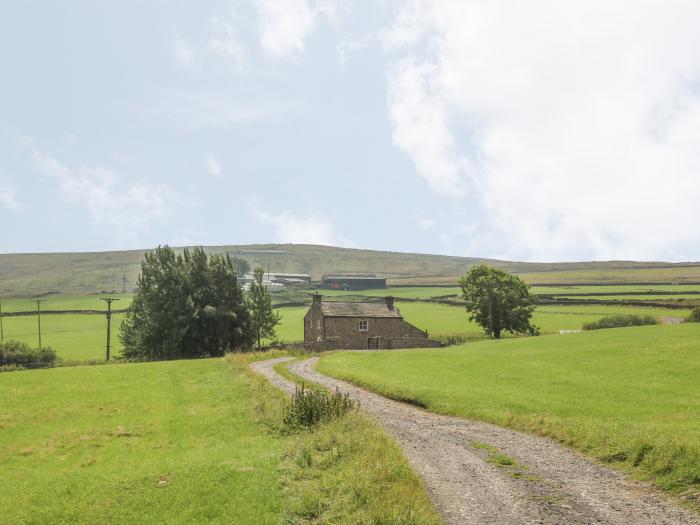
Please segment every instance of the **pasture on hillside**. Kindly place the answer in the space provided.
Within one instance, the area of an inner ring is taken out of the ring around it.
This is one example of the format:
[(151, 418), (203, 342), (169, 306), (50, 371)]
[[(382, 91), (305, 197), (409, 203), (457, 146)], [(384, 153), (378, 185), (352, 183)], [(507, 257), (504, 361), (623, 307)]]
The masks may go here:
[[(106, 342), (106, 320), (103, 314), (72, 314), (42, 314), (42, 341), (44, 345), (53, 347), (61, 358), (68, 360), (91, 360), (104, 358)], [(584, 323), (596, 320), (603, 316), (621, 313), (648, 314), (656, 317), (683, 318), (689, 314), (689, 310), (606, 305), (542, 305), (534, 313), (534, 323), (540, 327), (543, 333), (556, 333), (560, 330), (580, 330)], [(475, 324), (467, 321), (467, 313), (463, 307), (429, 302), (416, 302), (398, 301), (397, 305), (407, 320), (421, 329), (428, 330), (431, 336), (441, 336), (456, 335), (473, 339), (483, 338), (483, 330)], [(281, 307), (277, 309), (283, 320), (277, 328), (277, 341), (296, 342), (303, 340), (303, 319), (308, 307)], [(26, 342), (31, 345), (37, 345), (37, 319), (35, 315), (2, 317), (5, 339), (14, 339)], [(96, 305), (104, 309), (104, 303), (92, 296), (79, 296), (56, 297), (42, 304), (42, 308), (56, 310), (91, 309)], [(112, 316), (112, 356), (117, 357), (121, 350), (118, 334), (123, 314), (117, 313)], [(407, 289), (405, 298), (422, 291), (426, 294), (440, 294), (452, 288)], [(32, 303), (27, 300), (3, 301), (3, 312), (6, 302), (17, 311), (25, 311)], [(112, 306), (116, 309), (128, 305), (132, 296), (128, 294)], [(374, 290), (376, 296), (385, 296), (387, 290)], [(354, 292), (336, 292), (335, 299)], [(346, 298), (356, 300), (361, 298), (352, 296)]]
[[(106, 352), (106, 330), (107, 322), (104, 315), (96, 314), (42, 314), (41, 318), (42, 334), (42, 345), (52, 347), (62, 359), (79, 361), (104, 359)], [(37, 316), (15, 316), (3, 318), (4, 336), (6, 340), (17, 340), (25, 342), (34, 347), (38, 345), (38, 329)], [(123, 314), (113, 314), (111, 326), (111, 357), (116, 357), (120, 354), (121, 346), (118, 335), (120, 325), (123, 319)]]
[[(622, 313), (651, 315), (657, 317), (684, 317), (689, 314), (689, 310), (599, 305), (584, 305), (566, 306), (553, 305), (538, 307), (533, 317), (534, 323), (541, 328), (543, 334), (557, 333), (561, 330), (580, 330), (584, 323), (596, 320), (605, 316)], [(396, 302), (397, 306), (407, 321), (423, 330), (427, 330), (431, 336), (457, 335), (471, 339), (479, 339), (485, 337), (482, 328), (469, 320), (465, 307), (423, 302)], [(289, 307), (276, 310), (283, 316), (277, 331), (278, 340), (286, 342), (303, 341), (303, 319), (308, 307)]]
[[(81, 310), (102, 311), (106, 310), (106, 305), (104, 301), (100, 300), (101, 297), (112, 297), (120, 300), (112, 304), (112, 310), (124, 310), (128, 308), (133, 298), (133, 294), (109, 294), (73, 295), (47, 296), (42, 298), (41, 311), (54, 311)], [(36, 300), (25, 298), (4, 298), (2, 301), (2, 309), (4, 313), (19, 312), (36, 312)]]
[(422, 350), (369, 353), (341, 352), (322, 357), (318, 365), (321, 372), (361, 385), (392, 398), (410, 400), (437, 412), (485, 421), (552, 437), (674, 492), (685, 496), (696, 506), (700, 505), (700, 380), (700, 324), (690, 323), (681, 325), (634, 327), (573, 334), (479, 342), (440, 350)]
[(324, 424), (289, 433), (282, 431), (284, 409), (282, 393), (248, 368), (250, 362), (271, 355), (232, 354), (225, 358), (64, 368), (0, 373), (0, 523), (232, 523), (246, 525), (289, 523), (413, 523), (436, 525), (440, 522), (423, 487), (398, 448), (373, 420), (353, 410)]
[(279, 523), (283, 508), (283, 496), (278, 478), (284, 442), (272, 438), (254, 418), (251, 408), (251, 392), (243, 376), (233, 373), (222, 359), (64, 368), (0, 374), (0, 470), (3, 481), (0, 493), (0, 521), (7, 523), (189, 523), (206, 521), (257, 525)]

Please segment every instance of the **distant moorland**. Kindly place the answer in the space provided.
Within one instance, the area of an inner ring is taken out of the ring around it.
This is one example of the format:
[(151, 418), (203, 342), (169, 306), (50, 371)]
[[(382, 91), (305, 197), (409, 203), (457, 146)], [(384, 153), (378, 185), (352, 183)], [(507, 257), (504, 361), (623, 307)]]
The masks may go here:
[[(553, 263), (526, 263), (477, 258), (354, 249), (323, 246), (280, 244), (207, 246), (209, 253), (226, 253), (246, 259), (252, 266), (262, 266), (274, 272), (309, 273), (315, 281), (326, 273), (370, 273), (389, 278), (389, 283), (397, 285), (455, 285), (457, 277), (474, 264), (487, 263), (521, 275), (530, 284), (645, 283), (700, 283), (700, 263), (627, 262), (622, 261)], [(43, 294), (81, 294), (123, 290), (125, 275), (127, 292), (134, 289), (145, 249), (114, 252), (19, 254), (0, 254), (0, 295), (4, 297), (27, 297)]]

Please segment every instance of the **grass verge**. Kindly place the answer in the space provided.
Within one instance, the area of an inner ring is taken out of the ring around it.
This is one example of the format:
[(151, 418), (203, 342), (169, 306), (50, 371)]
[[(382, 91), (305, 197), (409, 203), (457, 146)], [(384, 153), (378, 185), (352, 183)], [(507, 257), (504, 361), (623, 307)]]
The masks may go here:
[(431, 411), (486, 421), (551, 437), (675, 494), (697, 510), (700, 506), (700, 363), (700, 325), (690, 324), (634, 327), (566, 335), (475, 343), (447, 349), (362, 353), (346, 352), (324, 356), (318, 364), (320, 372), (350, 381), (394, 399), (415, 398)]
[[(289, 500), (286, 522), (293, 524), (320, 523), (348, 524), (382, 524), (429, 525), (442, 523), (432, 507), (419, 477), (413, 472), (395, 443), (368, 417), (356, 411), (352, 411), (332, 421), (318, 426), (310, 432), (301, 432), (289, 440), (284, 461), (284, 493)], [(289, 362), (276, 365), (275, 369), (283, 376), (307, 387), (312, 386), (288, 370)]]

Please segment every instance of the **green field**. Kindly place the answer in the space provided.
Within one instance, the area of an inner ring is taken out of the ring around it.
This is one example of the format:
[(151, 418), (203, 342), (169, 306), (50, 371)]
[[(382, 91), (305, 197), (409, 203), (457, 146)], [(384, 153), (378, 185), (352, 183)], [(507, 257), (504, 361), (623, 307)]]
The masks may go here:
[[(636, 268), (629, 267), (623, 268), (599, 267), (595, 269), (596, 263), (589, 263), (590, 267), (570, 271), (564, 270), (554, 270), (552, 265), (553, 271), (519, 272), (520, 277), (530, 284), (584, 284), (593, 283), (597, 284), (614, 283), (654, 283), (658, 284), (681, 283), (700, 283), (700, 265), (668, 267), (664, 267)], [(635, 264), (630, 262), (630, 266)]]
[[(101, 311), (106, 310), (106, 303), (98, 298), (102, 297), (111, 297), (120, 299), (112, 304), (112, 310), (124, 310), (130, 305), (133, 298), (133, 294), (107, 294), (105, 295), (72, 295), (48, 296), (42, 298), (41, 311), (78, 310), (96, 310)], [(24, 298), (4, 298), (2, 301), (2, 310), (4, 313), (17, 312), (35, 312), (37, 307), (35, 300)]]
[(331, 290), (325, 289), (317, 290), (322, 296), (335, 297), (382, 297), (391, 296), (397, 298), (422, 299), (429, 299), (435, 297), (453, 296), (461, 294), (461, 289), (455, 286), (449, 287), (390, 287), (383, 289), (376, 289), (353, 291)]
[(223, 523), (270, 524), (280, 522), (284, 500), (278, 479), (284, 443), (271, 437), (252, 417), (250, 390), (241, 375), (234, 374), (222, 359), (208, 360), (66, 368), (0, 374), (0, 476), (3, 480), (0, 495), (0, 520), (4, 523), (190, 523), (206, 521)]
[(616, 301), (694, 301), (700, 301), (700, 294), (647, 294), (643, 295), (612, 295), (590, 296), (580, 296), (558, 295), (557, 297), (581, 300), (585, 300)]
[[(104, 359), (106, 350), (106, 319), (104, 315), (78, 314), (42, 314), (41, 319), (43, 346), (51, 346), (61, 358), (68, 360), (83, 360)], [(15, 316), (3, 318), (4, 336), (6, 340), (19, 340), (34, 346), (38, 345), (38, 331), (37, 316)], [(112, 318), (111, 351), (112, 356), (116, 357), (121, 351), (121, 345), (118, 337), (119, 327), (123, 318), (123, 314), (114, 314)]]
[(685, 284), (677, 285), (621, 285), (613, 286), (609, 285), (591, 286), (535, 286), (531, 288), (535, 294), (542, 295), (550, 294), (555, 295), (583, 294), (594, 293), (604, 293), (613, 296), (625, 293), (634, 292), (641, 292), (651, 294), (656, 293), (663, 296), (663, 292), (700, 292), (700, 285)]
[[(657, 308), (592, 305), (558, 306), (544, 306), (537, 308), (533, 316), (533, 323), (538, 326), (543, 334), (557, 333), (561, 330), (578, 330), (582, 328), (583, 324), (605, 316), (622, 313), (651, 315), (657, 317), (683, 317), (688, 315), (689, 311)], [(466, 310), (462, 307), (428, 303), (403, 303), (397, 303), (406, 320), (433, 335), (453, 335), (478, 336), (483, 334), (483, 329), (474, 323), (468, 322)]]
[(414, 399), (436, 412), (471, 418), (551, 436), (602, 460), (610, 462), (643, 478), (653, 479), (660, 486), (685, 495), (696, 504), (700, 504), (700, 373), (700, 324), (624, 328), (567, 335), (479, 342), (441, 350), (396, 351), (373, 353), (340, 352), (322, 358), (318, 366), (322, 372), (366, 386), (375, 391), (397, 398)]
[(417, 475), (410, 469), (400, 450), (372, 419), (354, 411), (325, 424), (293, 434), (277, 432), (284, 409), (282, 393), (248, 368), (248, 364), (263, 355), (231, 354), (225, 359), (215, 359), (66, 368), (0, 373), (0, 523), (227, 523), (258, 525), (286, 523), (336, 523), (340, 525), (395, 523), (436, 525), (440, 522)]
[[(55, 349), (60, 357), (67, 360), (91, 360), (104, 358), (106, 342), (106, 318), (101, 314), (42, 314), (42, 343)], [(560, 330), (580, 330), (584, 323), (596, 320), (604, 316), (622, 313), (646, 314), (658, 317), (685, 318), (690, 310), (638, 307), (595, 305), (539, 306), (533, 317), (534, 323), (541, 328), (542, 333), (556, 333)], [(398, 306), (406, 320), (433, 336), (456, 335), (476, 339), (483, 338), (483, 330), (475, 324), (467, 321), (467, 314), (463, 307), (424, 302), (397, 302)], [(287, 307), (277, 309), (283, 319), (277, 330), (277, 341), (289, 343), (303, 341), (303, 319), (308, 307)], [(5, 339), (23, 340), (34, 347), (37, 343), (37, 316), (4, 316), (3, 323)], [(112, 320), (112, 357), (118, 356), (122, 348), (117, 334), (124, 314), (114, 314)]]
[[(540, 327), (542, 333), (557, 333), (561, 330), (580, 330), (585, 323), (610, 315), (622, 313), (651, 315), (657, 317), (686, 317), (690, 310), (638, 307), (595, 305), (557, 306), (543, 306), (537, 309), (533, 317), (533, 322)], [(398, 307), (406, 320), (423, 330), (427, 330), (431, 336), (457, 335), (472, 338), (484, 337), (482, 328), (474, 323), (468, 322), (467, 312), (463, 307), (423, 302), (397, 302)], [(278, 308), (283, 320), (278, 328), (278, 339), (288, 342), (303, 341), (303, 317), (308, 309), (307, 307)]]

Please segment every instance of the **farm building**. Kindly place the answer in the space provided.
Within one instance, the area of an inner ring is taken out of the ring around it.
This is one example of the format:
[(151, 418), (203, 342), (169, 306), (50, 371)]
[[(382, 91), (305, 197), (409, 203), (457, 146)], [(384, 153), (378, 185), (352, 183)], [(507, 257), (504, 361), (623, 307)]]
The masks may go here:
[(440, 347), (440, 343), (429, 339), (427, 331), (423, 331), (404, 320), (392, 297), (388, 297), (382, 302), (355, 302), (323, 301), (321, 295), (314, 293), (312, 305), (304, 318), (304, 340), (308, 343), (320, 342), (327, 343), (334, 348), (353, 349), (377, 348), (378, 349)]
[(386, 288), (386, 279), (377, 277), (372, 275), (342, 275), (338, 276), (329, 275), (322, 278), (322, 284), (324, 288), (338, 290), (354, 290), (377, 289), (382, 289)]

